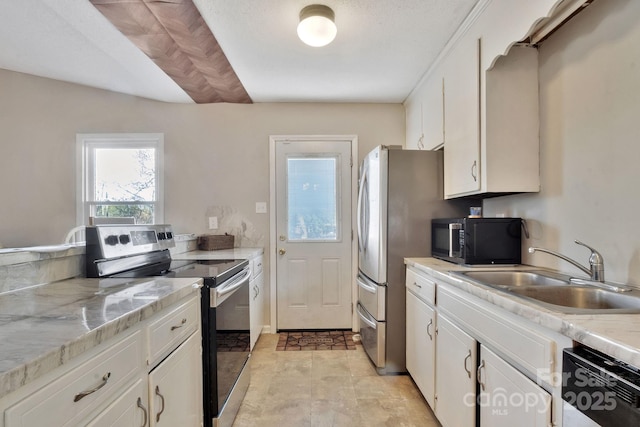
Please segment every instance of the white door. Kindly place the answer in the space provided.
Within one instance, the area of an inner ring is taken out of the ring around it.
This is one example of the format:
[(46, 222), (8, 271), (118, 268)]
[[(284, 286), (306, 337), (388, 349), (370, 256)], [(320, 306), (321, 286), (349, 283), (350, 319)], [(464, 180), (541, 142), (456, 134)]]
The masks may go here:
[(351, 275), (352, 269), (351, 140), (289, 141), (276, 141), (275, 149), (276, 217), (276, 259), (277, 329), (335, 329), (352, 327), (352, 302)]

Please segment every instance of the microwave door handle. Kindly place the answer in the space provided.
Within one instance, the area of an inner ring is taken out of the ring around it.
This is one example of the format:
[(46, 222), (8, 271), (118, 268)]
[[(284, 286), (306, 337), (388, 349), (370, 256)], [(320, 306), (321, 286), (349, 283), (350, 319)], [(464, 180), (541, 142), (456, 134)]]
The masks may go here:
[(456, 234), (456, 239), (459, 243), (459, 234), (462, 227), (461, 223), (450, 223), (448, 227), (449, 229), (449, 257), (459, 257), (461, 254), (461, 250), (454, 251), (454, 234)]

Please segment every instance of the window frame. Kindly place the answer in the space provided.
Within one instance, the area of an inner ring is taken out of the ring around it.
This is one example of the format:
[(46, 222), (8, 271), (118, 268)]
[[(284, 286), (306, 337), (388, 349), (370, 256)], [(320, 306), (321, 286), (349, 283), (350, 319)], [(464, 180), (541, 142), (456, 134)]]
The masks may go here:
[[(104, 203), (92, 200), (95, 193), (94, 174), (91, 172), (95, 170), (95, 148), (155, 148), (155, 180), (156, 184), (155, 193), (155, 201), (138, 203), (153, 205), (154, 215), (154, 224), (164, 224), (164, 133), (102, 133), (100, 134), (76, 134), (76, 225), (88, 225), (92, 205)], [(121, 204), (124, 202), (109, 202), (104, 204)], [(124, 204), (133, 204), (126, 201)]]

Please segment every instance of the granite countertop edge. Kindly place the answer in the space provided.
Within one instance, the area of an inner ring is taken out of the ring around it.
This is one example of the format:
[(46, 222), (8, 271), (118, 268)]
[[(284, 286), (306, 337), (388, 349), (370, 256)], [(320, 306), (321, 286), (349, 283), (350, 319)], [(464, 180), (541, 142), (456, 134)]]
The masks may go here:
[[(451, 285), (544, 327), (568, 337), (578, 342), (635, 366), (640, 367), (640, 314), (570, 314), (553, 311), (498, 290), (493, 289), (464, 280), (450, 274), (451, 271), (463, 271), (483, 269), (482, 267), (473, 267), (461, 266), (433, 258), (405, 258), (405, 264), (430, 274), (434, 274)], [(523, 269), (540, 268), (526, 265), (504, 267), (504, 269)], [(493, 266), (484, 269), (497, 269)]]

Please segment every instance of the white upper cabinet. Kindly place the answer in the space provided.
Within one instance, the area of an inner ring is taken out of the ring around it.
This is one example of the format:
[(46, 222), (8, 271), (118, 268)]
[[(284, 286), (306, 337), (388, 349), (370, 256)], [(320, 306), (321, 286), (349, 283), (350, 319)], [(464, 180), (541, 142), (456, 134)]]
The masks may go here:
[(439, 68), (431, 73), (433, 77), (426, 80), (414, 90), (405, 103), (406, 113), (406, 148), (411, 149), (417, 149), (432, 150), (442, 147), (444, 143), (444, 108), (443, 75)]
[(481, 188), (480, 173), (480, 105), (479, 70), (479, 59), (481, 44), (481, 39), (472, 32), (468, 32), (456, 42), (456, 47), (447, 58), (444, 69), (444, 167), (445, 171), (444, 192), (446, 197), (478, 192)]
[(405, 103), (407, 122), (407, 148), (435, 149), (444, 143), (445, 159), (445, 198), (453, 198), (472, 195), (484, 195), (529, 192), (536, 192), (540, 190), (539, 161), (538, 64), (536, 47), (519, 44), (523, 40), (537, 40), (584, 4), (586, 0), (480, 0), (472, 12), (426, 77), (412, 93)]

